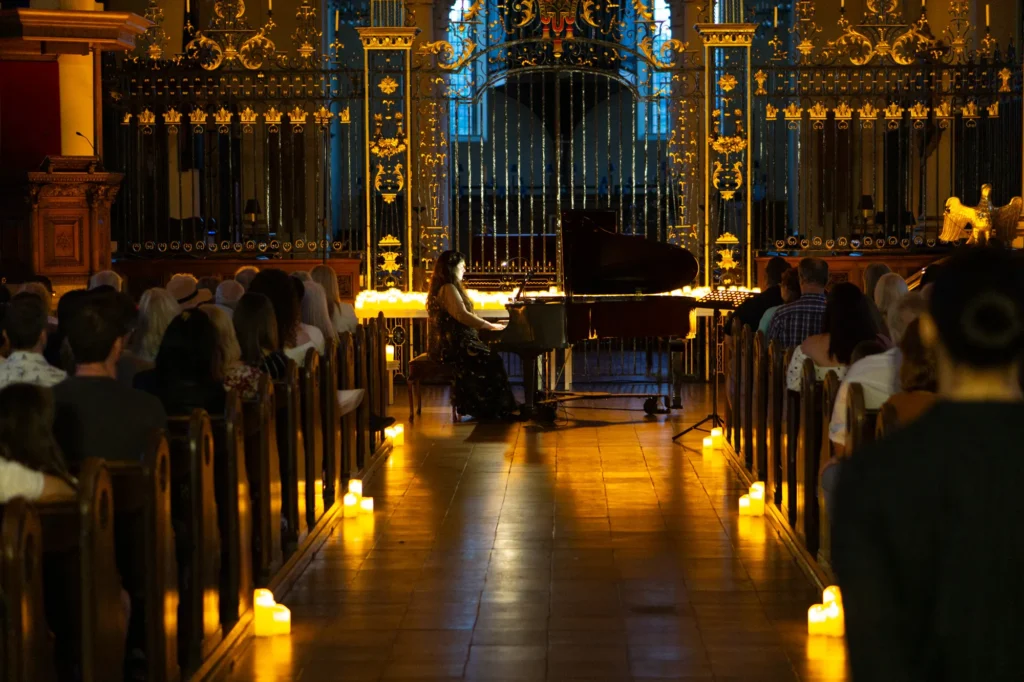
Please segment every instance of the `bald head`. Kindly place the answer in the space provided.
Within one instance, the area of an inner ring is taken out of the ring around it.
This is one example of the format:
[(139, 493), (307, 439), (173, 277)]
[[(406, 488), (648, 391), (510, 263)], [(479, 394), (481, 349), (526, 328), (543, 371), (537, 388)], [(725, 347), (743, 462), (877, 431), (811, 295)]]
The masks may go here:
[(234, 310), (240, 300), (245, 293), (245, 289), (241, 284), (234, 280), (225, 280), (219, 284), (216, 290), (215, 300), (216, 304), (223, 306), (232, 310)]

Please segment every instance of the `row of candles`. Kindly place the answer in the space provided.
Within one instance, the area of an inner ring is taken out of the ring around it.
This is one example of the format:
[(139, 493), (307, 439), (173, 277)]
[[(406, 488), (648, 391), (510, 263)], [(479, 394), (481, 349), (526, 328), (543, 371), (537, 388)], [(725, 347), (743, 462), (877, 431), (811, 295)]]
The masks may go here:
[[(267, 637), (290, 633), (290, 610), (285, 606), (277, 603), (272, 592), (267, 589), (257, 589), (254, 593), (254, 629), (256, 637)], [(361, 479), (350, 479), (347, 492), (343, 499), (343, 518), (352, 518), (364, 515), (372, 517), (374, 510), (373, 497), (363, 496), (363, 484)], [(384, 430), (386, 437), (391, 439), (393, 446), (403, 445), (404, 441), (404, 425), (396, 424)]]

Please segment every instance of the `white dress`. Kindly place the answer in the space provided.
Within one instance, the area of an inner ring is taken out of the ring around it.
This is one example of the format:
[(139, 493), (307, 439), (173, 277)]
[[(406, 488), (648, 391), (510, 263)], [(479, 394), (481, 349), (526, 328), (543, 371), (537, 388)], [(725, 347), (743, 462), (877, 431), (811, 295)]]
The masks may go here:
[[(802, 374), (802, 370), (804, 362), (808, 357), (803, 351), (801, 347), (796, 346), (791, 361), (788, 367), (786, 376), (788, 389), (797, 392), (801, 392)], [(823, 381), (830, 371), (836, 372), (840, 380), (844, 378), (848, 369), (847, 365), (833, 366), (820, 366), (815, 363), (816, 380)]]
[(301, 326), (308, 336), (310, 341), (295, 347), (283, 349), (284, 354), (289, 358), (295, 361), (300, 368), (304, 366), (305, 358), (306, 354), (310, 348), (316, 348), (318, 354), (323, 355), (325, 348), (325, 340), (323, 334), (318, 328), (303, 323)]
[(342, 302), (333, 307), (331, 317), (332, 323), (338, 334), (348, 332), (355, 335), (358, 325), (358, 320), (354, 308), (350, 303)]

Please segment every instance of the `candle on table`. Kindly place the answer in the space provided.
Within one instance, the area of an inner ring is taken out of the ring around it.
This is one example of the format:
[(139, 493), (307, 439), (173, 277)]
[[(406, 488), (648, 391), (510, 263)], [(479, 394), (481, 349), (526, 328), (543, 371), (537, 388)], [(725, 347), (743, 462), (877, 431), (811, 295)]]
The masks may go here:
[(386, 361), (390, 362), (394, 361), (395, 357), (395, 346), (387, 343), (386, 348)]
[(359, 498), (352, 493), (348, 493), (343, 497), (344, 518), (352, 518), (358, 515)]

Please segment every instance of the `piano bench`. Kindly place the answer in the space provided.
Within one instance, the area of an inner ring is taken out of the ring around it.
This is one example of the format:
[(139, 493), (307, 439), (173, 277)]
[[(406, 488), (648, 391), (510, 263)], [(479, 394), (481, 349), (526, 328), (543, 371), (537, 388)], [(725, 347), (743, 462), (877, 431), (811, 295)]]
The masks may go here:
[[(414, 423), (415, 415), (421, 414), (422, 408), (421, 383), (436, 384), (446, 384), (454, 390), (455, 376), (455, 368), (431, 358), (428, 354), (424, 353), (411, 360), (409, 364), (409, 370), (407, 378), (407, 388), (409, 407), (409, 422)], [(453, 422), (457, 422), (458, 418), (454, 402), (454, 392), (452, 391), (450, 396)]]

